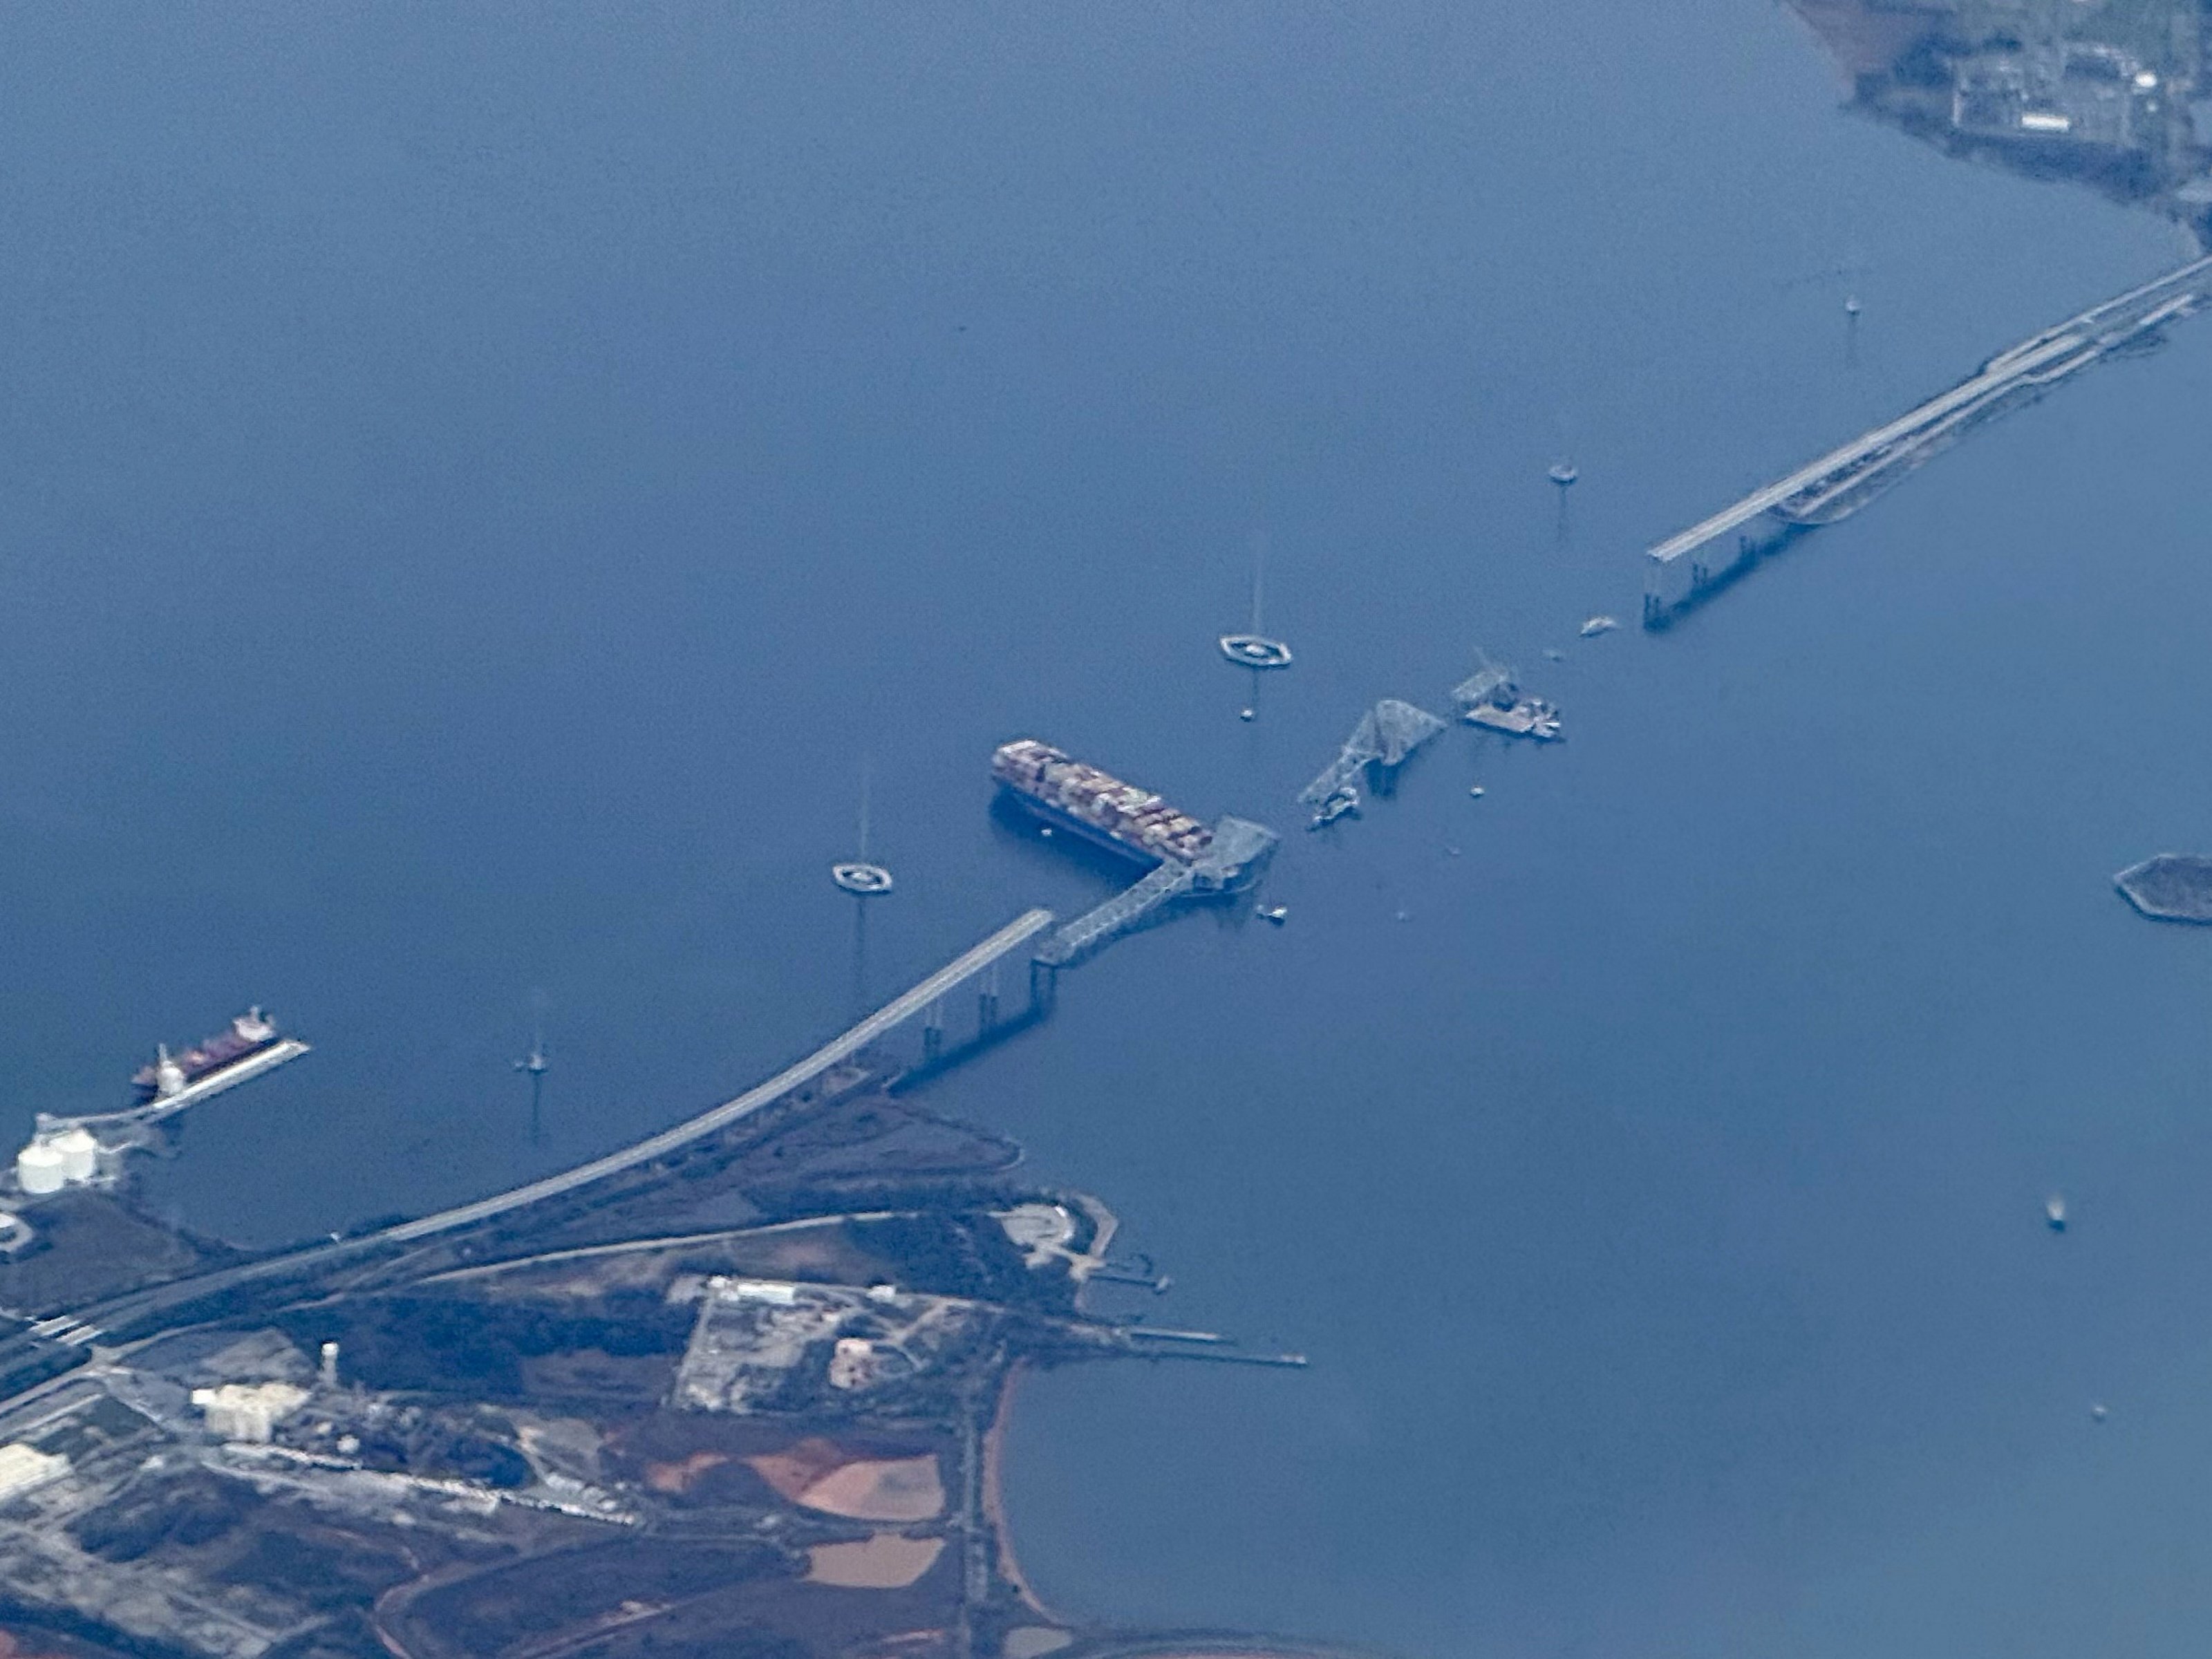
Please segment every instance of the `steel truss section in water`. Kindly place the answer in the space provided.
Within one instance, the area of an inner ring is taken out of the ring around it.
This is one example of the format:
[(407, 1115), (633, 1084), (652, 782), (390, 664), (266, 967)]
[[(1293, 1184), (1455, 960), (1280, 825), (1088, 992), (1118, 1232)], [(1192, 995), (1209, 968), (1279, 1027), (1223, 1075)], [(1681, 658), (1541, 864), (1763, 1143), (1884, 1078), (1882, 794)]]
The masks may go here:
[(1037, 950), (1036, 960), (1054, 968), (1073, 965), (1121, 935), (1140, 926), (1166, 905), (1193, 892), (1197, 877), (1191, 866), (1170, 860), (1160, 865), (1144, 878), (1057, 931)]
[(1416, 750), (1445, 729), (1444, 720), (1402, 700), (1385, 697), (1364, 713), (1334, 760), (1298, 796), (1300, 803), (1316, 807), (1340, 791), (1354, 786), (1369, 764), (1395, 770)]

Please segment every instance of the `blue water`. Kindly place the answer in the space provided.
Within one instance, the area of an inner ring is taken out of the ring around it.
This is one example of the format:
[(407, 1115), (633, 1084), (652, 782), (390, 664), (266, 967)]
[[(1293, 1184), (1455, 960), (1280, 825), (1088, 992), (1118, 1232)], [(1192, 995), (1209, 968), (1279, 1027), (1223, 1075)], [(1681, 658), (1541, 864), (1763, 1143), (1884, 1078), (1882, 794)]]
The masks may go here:
[[(1121, 945), (1069, 981), (1055, 1021), (947, 1085), (940, 1103), (1022, 1138), (1039, 1173), (1103, 1193), (1179, 1284), (1159, 1315), (1309, 1352), (1310, 1372), (1098, 1367), (1030, 1380), (1013, 1434), (1010, 1498), (1030, 1576), (1067, 1613), (1136, 1622), (1256, 1626), (1419, 1655), (2197, 1655), (2212, 1620), (2206, 1275), (2212, 1271), (2212, 940), (2136, 921), (2106, 885), (2122, 864), (2212, 838), (2204, 438), (2212, 324), (2002, 424), (1665, 636), (1572, 637), (1589, 611), (1635, 615), (1642, 545), (2185, 252), (2169, 228), (2079, 193), (1955, 163), (1852, 115), (1809, 36), (1778, 8), (1368, 3), (1348, 7), (557, 9), (16, 8), (0, 24), (0, 495), (1, 1130), (112, 1100), (125, 1067), (258, 997), (317, 1044), (313, 1058), (204, 1109), (147, 1190), (167, 1214), (266, 1241), (489, 1189), (722, 1099), (841, 1024), (856, 996), (850, 905), (828, 885), (872, 756), (873, 848), (900, 876), (867, 937), (866, 985), (901, 985), (1030, 902), (1079, 908), (1103, 881), (985, 814), (988, 749), (1033, 732), (1200, 810), (1297, 821), (1290, 798), (1376, 695), (1437, 703), (1482, 643), (1565, 707), (1571, 741), (1537, 754), (1449, 736), (1340, 836), (1291, 836), (1269, 886), (1286, 929), (1194, 919)], [(1269, 622), (1300, 653), (1248, 726), (1212, 635), (1243, 621), (1252, 535), (1268, 538)], [(538, 993), (556, 1063), (537, 1146), (516, 1076)], [(1583, 471), (1562, 538), (1544, 467), (1570, 451)], [(1866, 307), (1855, 367), (1843, 334), (1844, 265)]]

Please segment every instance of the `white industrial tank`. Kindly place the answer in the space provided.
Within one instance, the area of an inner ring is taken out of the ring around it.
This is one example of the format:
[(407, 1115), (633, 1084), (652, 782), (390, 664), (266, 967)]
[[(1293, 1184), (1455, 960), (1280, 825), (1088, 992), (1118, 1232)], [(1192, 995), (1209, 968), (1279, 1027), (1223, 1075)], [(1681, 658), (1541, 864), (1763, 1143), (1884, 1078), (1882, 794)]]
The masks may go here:
[(62, 1156), (64, 1178), (74, 1185), (90, 1182), (97, 1173), (98, 1142), (88, 1131), (79, 1127), (69, 1130), (53, 1139), (50, 1145)]
[(34, 1141), (20, 1151), (15, 1163), (18, 1183), (26, 1194), (42, 1195), (58, 1191), (65, 1184), (64, 1154), (47, 1143)]

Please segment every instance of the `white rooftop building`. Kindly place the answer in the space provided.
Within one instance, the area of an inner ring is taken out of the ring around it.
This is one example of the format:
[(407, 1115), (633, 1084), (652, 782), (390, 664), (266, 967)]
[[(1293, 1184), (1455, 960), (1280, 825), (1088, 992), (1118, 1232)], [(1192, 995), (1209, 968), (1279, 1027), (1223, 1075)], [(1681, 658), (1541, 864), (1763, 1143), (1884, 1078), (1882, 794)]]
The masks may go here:
[(67, 1474), (70, 1466), (66, 1456), (41, 1452), (26, 1444), (16, 1443), (0, 1447), (0, 1503), (47, 1484)]
[(251, 1385), (228, 1383), (220, 1387), (193, 1389), (191, 1402), (203, 1410), (209, 1431), (228, 1441), (264, 1443), (271, 1441), (274, 1427), (301, 1407), (309, 1398), (308, 1390), (295, 1384), (277, 1382)]

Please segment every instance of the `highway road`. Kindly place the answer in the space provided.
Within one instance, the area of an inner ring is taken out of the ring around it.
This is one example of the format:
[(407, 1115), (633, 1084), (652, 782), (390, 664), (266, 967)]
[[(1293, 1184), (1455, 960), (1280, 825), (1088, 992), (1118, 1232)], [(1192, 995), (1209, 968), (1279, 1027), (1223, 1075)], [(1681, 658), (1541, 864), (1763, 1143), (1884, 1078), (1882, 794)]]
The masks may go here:
[[(69, 1346), (87, 1347), (110, 1330), (264, 1279), (302, 1276), (352, 1258), (481, 1224), (575, 1191), (659, 1158), (759, 1112), (849, 1058), (984, 969), (1024, 945), (1054, 924), (1053, 912), (1034, 908), (803, 1059), (732, 1099), (623, 1149), (540, 1180), (377, 1231), (323, 1243), (120, 1296), (43, 1321), (38, 1330), (46, 1340)], [(21, 1355), (28, 1348), (21, 1337), (0, 1341), (0, 1363)]]
[(2212, 258), (2207, 256), (2099, 305), (1993, 357), (1975, 375), (1885, 426), (1877, 428), (1649, 550), (1648, 558), (1662, 567), (1739, 529), (1833, 476), (1850, 471), (1889, 447), (2019, 386), (2034, 385), (2039, 376), (2075, 353), (2100, 349), (2100, 337), (2118, 327), (2128, 330), (2150, 316), (2191, 297), (2212, 295)]
[(374, 1237), (382, 1243), (410, 1243), (438, 1233), (477, 1224), (576, 1189), (660, 1157), (752, 1115), (805, 1085), (921, 1012), (931, 1003), (1048, 928), (1055, 918), (1048, 909), (1033, 908), (810, 1055), (742, 1095), (659, 1134), (597, 1160), (501, 1194), (387, 1229)]

